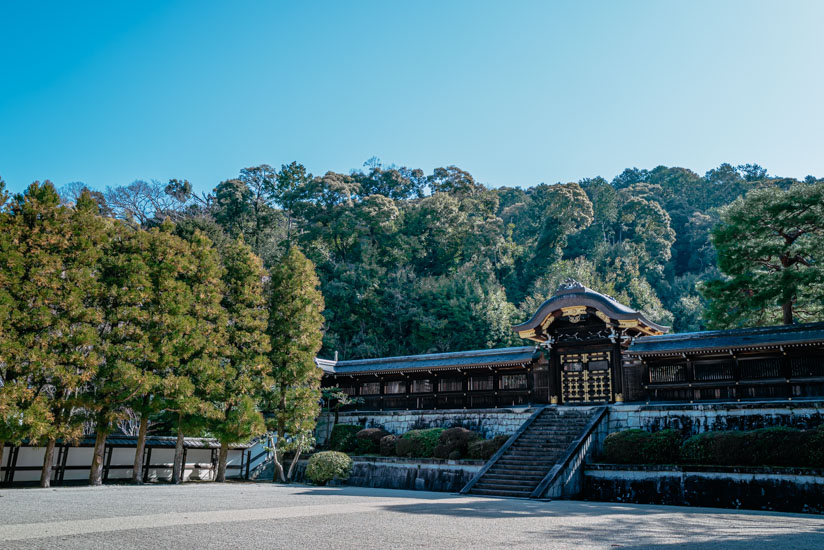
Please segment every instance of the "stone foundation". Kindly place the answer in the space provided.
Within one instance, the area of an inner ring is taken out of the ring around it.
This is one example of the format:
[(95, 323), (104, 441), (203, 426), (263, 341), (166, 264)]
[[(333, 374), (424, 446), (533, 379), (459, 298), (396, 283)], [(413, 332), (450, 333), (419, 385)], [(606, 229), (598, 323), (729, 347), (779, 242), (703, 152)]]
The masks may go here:
[(824, 401), (779, 401), (685, 404), (624, 404), (611, 406), (609, 413), (609, 433), (633, 428), (654, 431), (665, 429), (674, 429), (680, 431), (686, 436), (700, 433), (711, 430), (748, 430), (778, 426), (784, 426), (802, 429), (814, 428), (824, 422)]
[(584, 472), (584, 499), (599, 501), (751, 509), (824, 514), (824, 470), (793, 468), (700, 466), (662, 466), (586, 465)]
[[(389, 411), (342, 412), (339, 416), (339, 424), (355, 424), (370, 428), (381, 428), (393, 434), (401, 434), (413, 429), (463, 427), (478, 432), (488, 439), (497, 435), (512, 435), (535, 410), (532, 406), (502, 409), (473, 409)], [(316, 435), (317, 442), (321, 445), (328, 439), (333, 417), (332, 413), (323, 413), (318, 420)]]

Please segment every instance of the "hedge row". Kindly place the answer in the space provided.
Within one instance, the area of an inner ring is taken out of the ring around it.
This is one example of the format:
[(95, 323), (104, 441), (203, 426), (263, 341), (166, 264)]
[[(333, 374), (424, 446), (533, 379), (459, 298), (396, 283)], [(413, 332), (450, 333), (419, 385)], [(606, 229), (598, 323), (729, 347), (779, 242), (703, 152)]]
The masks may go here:
[(400, 436), (390, 434), (384, 430), (377, 428), (364, 429), (356, 425), (337, 424), (333, 429), (329, 442), (329, 448), (335, 451), (358, 454), (380, 454), (384, 456), (398, 456), (402, 457), (456, 459), (466, 458), (489, 459), (503, 444), (509, 436), (498, 436), (489, 440), (483, 440), (478, 433), (459, 427), (446, 429), (438, 428), (412, 430)]
[(678, 463), (704, 465), (763, 466), (824, 467), (824, 424), (816, 429), (802, 430), (781, 427), (767, 428), (748, 431), (710, 431), (684, 439), (678, 431), (666, 430), (653, 433), (633, 429), (607, 435), (601, 459), (605, 462), (624, 464), (674, 464)]

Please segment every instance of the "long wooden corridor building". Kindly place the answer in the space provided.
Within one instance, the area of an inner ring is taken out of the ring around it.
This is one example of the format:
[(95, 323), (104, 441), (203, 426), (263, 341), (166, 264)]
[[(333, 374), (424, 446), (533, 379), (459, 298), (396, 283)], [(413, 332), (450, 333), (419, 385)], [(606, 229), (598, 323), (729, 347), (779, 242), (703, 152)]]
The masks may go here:
[(794, 399), (824, 395), (824, 323), (807, 324), (674, 334), (614, 299), (569, 280), (524, 323), (512, 328), (531, 345), (521, 347), (344, 361), (316, 360), (324, 372), (323, 386), (336, 387), (363, 400), (355, 407), (361, 410), (490, 408), (537, 404), (613, 403), (627, 401), (676, 401), (739, 400), (773, 398)]

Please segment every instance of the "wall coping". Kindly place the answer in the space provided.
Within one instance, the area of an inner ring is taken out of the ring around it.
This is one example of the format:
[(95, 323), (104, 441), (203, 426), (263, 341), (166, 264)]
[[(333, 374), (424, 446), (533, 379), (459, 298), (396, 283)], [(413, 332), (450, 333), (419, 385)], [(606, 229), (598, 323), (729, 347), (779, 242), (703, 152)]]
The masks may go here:
[(736, 466), (714, 465), (678, 465), (652, 464), (646, 465), (593, 463), (584, 465), (584, 471), (618, 471), (651, 472), (712, 473), (747, 474), (797, 475), (819, 477), (824, 476), (824, 468), (794, 467), (764, 466)]
[(795, 409), (824, 408), (824, 401), (820, 398), (808, 398), (810, 399), (744, 401), (740, 402), (736, 401), (689, 403), (658, 403), (634, 403), (610, 404), (610, 411), (618, 412), (625, 411), (685, 411), (696, 410), (700, 411), (715, 410), (749, 410), (772, 409)]
[(464, 459), (460, 460), (448, 459), (425, 458), (390, 457), (363, 455), (349, 455), (353, 462), (371, 463), (402, 464), (411, 466), (422, 465), (431, 465), (429, 464), (439, 465), (476, 466), (481, 467), (486, 461), (478, 459)]

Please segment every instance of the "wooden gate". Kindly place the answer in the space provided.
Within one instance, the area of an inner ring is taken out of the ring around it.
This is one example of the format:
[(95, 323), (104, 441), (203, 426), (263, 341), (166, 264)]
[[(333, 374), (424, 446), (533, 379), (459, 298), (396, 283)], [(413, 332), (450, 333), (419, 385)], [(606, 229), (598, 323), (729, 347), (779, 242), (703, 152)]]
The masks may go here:
[(610, 352), (593, 352), (595, 353), (563, 354), (560, 359), (561, 373), (561, 385), (562, 403), (612, 402), (612, 385), (610, 363)]

